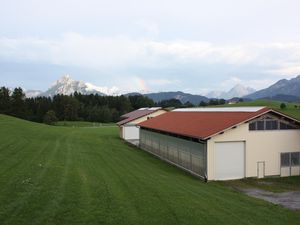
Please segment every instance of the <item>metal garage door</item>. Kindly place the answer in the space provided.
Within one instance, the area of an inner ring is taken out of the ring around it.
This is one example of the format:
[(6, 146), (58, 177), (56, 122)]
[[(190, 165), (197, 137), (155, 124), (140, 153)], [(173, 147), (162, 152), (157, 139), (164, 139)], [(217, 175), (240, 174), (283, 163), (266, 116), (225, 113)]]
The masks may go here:
[(245, 143), (243, 142), (223, 142), (219, 143), (215, 143), (215, 160), (214, 164), (215, 166), (215, 180), (224, 180), (237, 179), (244, 178), (245, 176)]
[(139, 139), (139, 128), (138, 128), (135, 126), (124, 126), (123, 130), (124, 134), (124, 139), (127, 140), (135, 140)]

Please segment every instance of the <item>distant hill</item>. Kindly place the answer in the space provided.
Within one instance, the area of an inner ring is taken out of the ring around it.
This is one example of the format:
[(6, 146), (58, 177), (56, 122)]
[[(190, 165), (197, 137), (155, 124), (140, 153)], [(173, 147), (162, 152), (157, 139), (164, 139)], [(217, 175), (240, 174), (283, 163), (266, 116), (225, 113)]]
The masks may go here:
[(300, 75), (298, 75), (298, 76), (289, 80), (285, 79), (280, 80), (274, 84), (269, 87), (245, 96), (243, 97), (248, 98), (254, 99), (267, 98), (271, 98), (275, 96), (279, 96), (283, 97), (284, 95), (287, 96), (293, 96), (300, 97)]
[(189, 102), (194, 104), (198, 104), (202, 101), (207, 102), (209, 101), (209, 98), (206, 97), (201, 95), (194, 95), (178, 91), (176, 92), (166, 92), (152, 93), (146, 94), (144, 95), (152, 99), (153, 101), (158, 102), (164, 100), (173, 99), (177, 99), (181, 101), (183, 103)]
[(137, 92), (132, 92), (130, 93), (124, 94), (124, 96), (130, 96), (143, 95), (141, 93)]
[(300, 102), (300, 97), (290, 95), (286, 95), (281, 94), (277, 95), (270, 97), (263, 98), (266, 99), (279, 101), (290, 102)]
[(127, 96), (142, 95), (151, 99), (155, 102), (159, 102), (164, 100), (177, 99), (181, 101), (183, 103), (189, 102), (198, 105), (201, 101), (208, 102), (209, 100), (210, 99), (206, 97), (201, 95), (195, 95), (178, 91), (174, 91), (176, 92), (163, 92), (153, 93), (143, 94), (136, 92), (128, 93), (124, 95)]

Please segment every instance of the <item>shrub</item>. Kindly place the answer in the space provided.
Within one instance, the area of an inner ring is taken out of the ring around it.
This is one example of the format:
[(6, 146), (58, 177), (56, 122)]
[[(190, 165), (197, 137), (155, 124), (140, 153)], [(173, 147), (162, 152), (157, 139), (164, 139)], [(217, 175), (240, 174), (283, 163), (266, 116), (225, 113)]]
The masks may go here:
[(52, 110), (51, 110), (47, 112), (44, 117), (43, 120), (44, 123), (50, 125), (54, 125), (58, 120), (54, 111)]
[(287, 107), (285, 103), (281, 103), (280, 106), (281, 109), (286, 109), (286, 107)]

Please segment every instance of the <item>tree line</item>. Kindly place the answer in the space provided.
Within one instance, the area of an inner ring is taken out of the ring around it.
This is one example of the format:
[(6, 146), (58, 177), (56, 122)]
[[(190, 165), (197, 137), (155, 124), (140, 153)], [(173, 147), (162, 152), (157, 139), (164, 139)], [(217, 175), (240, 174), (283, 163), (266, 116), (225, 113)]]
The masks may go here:
[(84, 95), (76, 92), (72, 95), (69, 96), (65, 95), (56, 95), (53, 97), (44, 97), (26, 98), (22, 88), (16, 88), (12, 91), (5, 87), (0, 87), (0, 113), (9, 115), (36, 122), (46, 122), (50, 119), (55, 120), (77, 121), (104, 122), (114, 122), (118, 121), (121, 115), (138, 108), (155, 106), (153, 100), (143, 96), (131, 96), (127, 97), (122, 95), (120, 96), (101, 96), (96, 94)]
[[(125, 96), (103, 96), (96, 94), (84, 95), (76, 92), (71, 96), (58, 94), (53, 97), (44, 97), (26, 98), (25, 94), (21, 88), (16, 88), (12, 91), (5, 87), (0, 87), (0, 114), (5, 114), (36, 122), (44, 122), (49, 124), (53, 124), (57, 121), (79, 121), (102, 122), (115, 122), (119, 120), (121, 115), (136, 109), (144, 107), (155, 107), (159, 106), (164, 108), (173, 107), (177, 108), (182, 107), (194, 107), (195, 105), (189, 102), (183, 104), (177, 99), (164, 100), (160, 102), (156, 103), (151, 99), (143, 95)], [(213, 100), (205, 104), (211, 105), (216, 104), (224, 104), (226, 100)], [(204, 105), (203, 101), (200, 105)]]

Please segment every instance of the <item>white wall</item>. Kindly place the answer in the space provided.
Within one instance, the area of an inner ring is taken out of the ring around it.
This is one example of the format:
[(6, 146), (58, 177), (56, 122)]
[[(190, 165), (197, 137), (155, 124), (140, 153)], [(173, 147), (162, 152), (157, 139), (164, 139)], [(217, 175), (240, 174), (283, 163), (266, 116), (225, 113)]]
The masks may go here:
[(126, 140), (136, 140), (140, 138), (139, 135), (139, 128), (135, 126), (123, 126), (123, 138)]
[(237, 128), (226, 131), (222, 134), (217, 135), (213, 137), (207, 141), (208, 174), (208, 180), (215, 180), (214, 163), (214, 156), (215, 142), (232, 141), (245, 141), (245, 166), (246, 170), (245, 173), (246, 177), (257, 177), (257, 162), (261, 161), (265, 163), (265, 176), (281, 175), (280, 166), (280, 153), (285, 152), (296, 152), (300, 151), (300, 130), (289, 130), (255, 131), (249, 131), (248, 127), (248, 123), (238, 126)]

